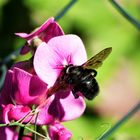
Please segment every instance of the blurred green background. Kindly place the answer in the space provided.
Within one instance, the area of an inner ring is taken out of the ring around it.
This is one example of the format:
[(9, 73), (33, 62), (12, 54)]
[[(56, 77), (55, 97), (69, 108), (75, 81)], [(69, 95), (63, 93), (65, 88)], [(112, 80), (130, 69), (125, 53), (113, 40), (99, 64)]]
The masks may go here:
[[(123, 17), (117, 11), (111, 4), (109, 1), (103, 0), (78, 0), (73, 6), (58, 22), (61, 26), (66, 34), (76, 34), (81, 37), (85, 45), (89, 58), (93, 56), (96, 53), (107, 47), (112, 47), (113, 49), (111, 54), (98, 71), (97, 79), (100, 86), (100, 94), (92, 101), (87, 101), (87, 108), (83, 116), (75, 120), (64, 123), (73, 134), (73, 139), (81, 140), (82, 138), (85, 140), (95, 140), (108, 130), (109, 128), (123, 116), (137, 103), (140, 98), (140, 90), (139, 86), (140, 82), (140, 32)], [(50, 17), (55, 16), (66, 6), (69, 1), (67, 0), (0, 0), (0, 60), (5, 57), (11, 52), (21, 47), (25, 41), (19, 38), (14, 35), (15, 32), (31, 32), (35, 28), (39, 26)], [(140, 139), (140, 111), (128, 121), (110, 137), (110, 140), (136, 140)], [(120, 0), (119, 3), (135, 18), (140, 21), (140, 1), (136, 0), (132, 1), (128, 0)]]

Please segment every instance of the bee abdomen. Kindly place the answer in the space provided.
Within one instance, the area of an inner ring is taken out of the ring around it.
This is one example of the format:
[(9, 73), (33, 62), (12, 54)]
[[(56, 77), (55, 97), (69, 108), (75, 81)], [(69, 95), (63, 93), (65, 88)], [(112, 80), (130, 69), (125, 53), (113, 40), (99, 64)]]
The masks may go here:
[(88, 77), (82, 81), (82, 79), (80, 83), (75, 85), (73, 89), (73, 93), (76, 98), (77, 96), (77, 94), (76, 94), (79, 90), (88, 100), (92, 100), (96, 95), (97, 97), (98, 91), (99, 93), (99, 88), (98, 84), (95, 79), (92, 75), (88, 75), (90, 76), (86, 76)]
[(86, 83), (81, 83), (81, 87), (83, 88), (80, 88), (80, 91), (87, 99), (92, 100), (96, 95), (97, 97), (98, 91), (99, 93), (99, 88), (98, 84), (94, 78), (92, 80), (86, 81), (84, 82)]

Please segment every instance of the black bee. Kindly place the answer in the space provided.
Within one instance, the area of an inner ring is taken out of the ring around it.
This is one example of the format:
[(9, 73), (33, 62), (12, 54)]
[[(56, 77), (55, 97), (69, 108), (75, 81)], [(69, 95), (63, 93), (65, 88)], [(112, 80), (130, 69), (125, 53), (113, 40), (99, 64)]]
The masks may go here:
[[(79, 97), (78, 92), (82, 93), (84, 97), (85, 97), (89, 100), (91, 100), (97, 95), (99, 91), (99, 87), (97, 82), (95, 78), (97, 74), (96, 70), (100, 65), (101, 67), (102, 63), (107, 57), (111, 52), (112, 48), (106, 48), (91, 58), (83, 64), (79, 66), (75, 66), (71, 64), (64, 67), (64, 68), (61, 73), (59, 78), (57, 79), (56, 83), (53, 88), (58, 89), (64, 89), (68, 87), (70, 87), (75, 98), (77, 98)], [(55, 85), (59, 85), (59, 87), (57, 86)], [(55, 88), (56, 87), (58, 88)]]

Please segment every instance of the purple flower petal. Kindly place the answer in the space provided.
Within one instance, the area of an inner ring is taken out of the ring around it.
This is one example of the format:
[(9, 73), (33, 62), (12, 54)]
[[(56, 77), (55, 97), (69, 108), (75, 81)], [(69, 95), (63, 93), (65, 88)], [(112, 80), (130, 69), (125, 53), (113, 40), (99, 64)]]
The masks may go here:
[(7, 105), (5, 104), (11, 103), (11, 96), (13, 96), (13, 94), (12, 90), (13, 90), (12, 86), (13, 72), (14, 71), (9, 70), (8, 71), (5, 78), (4, 85), (0, 94), (0, 107), (2, 107), (2, 105)]
[(60, 100), (61, 104), (63, 107), (65, 114), (61, 121), (66, 121), (78, 118), (79, 117), (84, 113), (86, 105), (84, 100), (83, 97), (79, 96), (78, 100), (77, 98), (76, 100), (75, 98), (72, 93), (73, 92), (71, 92), (68, 97)]
[(50, 18), (38, 28), (36, 30), (29, 34), (25, 33), (15, 33), (15, 35), (16, 35), (27, 40), (29, 40), (36, 36), (37, 36), (43, 31), (52, 23), (54, 22), (54, 18)]
[(49, 48), (49, 47), (46, 43), (42, 43), (38, 48), (35, 54), (34, 63), (34, 67), (36, 72), (41, 79), (48, 84), (49, 87), (53, 85), (61, 70), (62, 69), (57, 69), (57, 64), (60, 65), (61, 65), (61, 62), (59, 62), (59, 56), (56, 54), (54, 54), (53, 50)]
[(83, 97), (79, 96), (79, 98), (75, 99), (72, 93), (73, 92), (67, 91), (63, 91), (65, 92), (59, 92), (55, 94), (55, 98), (54, 99), (50, 105), (48, 112), (56, 118), (56, 120), (63, 121), (73, 120), (73, 119), (77, 118), (82, 115), (84, 111), (86, 106)]
[(15, 84), (13, 88), (15, 88), (15, 97), (16, 103), (24, 105), (35, 104), (36, 104), (36, 105), (41, 103), (42, 101), (46, 99), (47, 95), (46, 96), (47, 89), (47, 85), (42, 81), (35, 75), (32, 75), (20, 69), (16, 68), (13, 69), (14, 77), (14, 82)]
[(27, 46), (29, 45), (25, 45), (21, 48), (20, 53), (22, 55), (23, 55), (31, 51), (31, 48)]
[(54, 21), (54, 18), (50, 18), (38, 28), (36, 30), (29, 34), (25, 33), (15, 33), (16, 35), (29, 41), (30, 40), (34, 38), (36, 36), (40, 37), (42, 40), (43, 41), (47, 42), (49, 39), (55, 36), (63, 35), (64, 33), (60, 26)]
[(55, 121), (55, 119), (53, 115), (49, 114), (48, 110), (51, 103), (53, 99), (53, 97), (51, 97), (47, 99), (46, 102), (42, 103), (42, 105), (40, 105), (37, 109), (39, 112), (37, 116), (37, 124), (41, 125), (50, 124)]
[(72, 93), (67, 91), (68, 92), (63, 92), (57, 93), (53, 95), (49, 98), (47, 99), (46, 103), (45, 103), (38, 108), (39, 112), (37, 122), (39, 124), (49, 124), (55, 121), (55, 120), (64, 121), (72, 120), (76, 118), (77, 118), (82, 115), (85, 109), (85, 103), (83, 97), (79, 97), (78, 99), (75, 99)]
[(50, 39), (56, 36), (64, 35), (64, 32), (63, 31), (57, 22), (55, 22), (53, 17), (51, 18), (50, 18), (44, 23), (39, 27), (31, 33), (27, 34), (28, 33), (16, 33), (14, 34), (22, 38), (27, 40), (26, 44), (23, 46), (20, 52), (20, 54), (25, 54), (27, 53), (32, 49), (29, 47), (32, 43), (33, 39), (37, 37), (38, 38), (42, 40), (42, 41), (47, 43)]
[(85, 107), (85, 102), (82, 96), (77, 99), (75, 99), (73, 95), (70, 91), (64, 92), (62, 92), (56, 93), (50, 97), (41, 105), (38, 108), (39, 113), (37, 119), (37, 124), (41, 124), (39, 125), (46, 124), (50, 124), (56, 120), (60, 121), (61, 122), (75, 119), (82, 115), (84, 111), (86, 106)]
[(71, 64), (76, 65), (80, 65), (84, 63), (87, 59), (87, 57), (85, 49), (83, 44), (81, 40), (78, 36), (74, 35), (62, 35), (64, 36), (60, 36), (52, 38), (46, 45), (46, 43), (42, 43), (37, 49), (35, 53), (34, 60), (34, 67), (36, 72), (41, 79), (48, 84), (49, 87), (53, 86), (62, 69), (65, 65)]
[(23, 61), (18, 62), (14, 64), (11, 68), (12, 71), (15, 67), (23, 70), (31, 74), (36, 75), (33, 67), (33, 63), (32, 60), (33, 62), (32, 57), (31, 59)]
[(9, 70), (6, 75), (6, 80), (5, 78), (4, 86), (1, 93), (0, 98), (0, 102), (1, 106), (2, 104), (4, 105), (15, 102), (17, 104), (26, 105), (30, 105), (34, 104), (38, 105), (39, 104), (45, 100), (46, 100), (47, 96), (47, 84), (42, 81), (38, 76), (34, 75), (31, 74), (21, 69), (15, 67), (13, 70)]
[[(19, 105), (15, 105), (17, 106), (10, 104), (8, 104), (8, 105), (4, 107), (3, 112), (3, 119), (2, 120), (6, 123), (10, 123), (10, 121), (15, 120), (16, 120), (16, 121), (21, 119), (25, 117), (25, 116), (31, 112), (31, 109), (27, 106)], [(26, 122), (30, 121), (31, 117), (31, 116), (27, 118), (22, 122)]]
[[(51, 123), (55, 121), (55, 120), (54, 116), (50, 115), (48, 112), (49, 103), (47, 104), (45, 104), (47, 105), (37, 109), (35, 114), (33, 114), (27, 117), (25, 116), (29, 115), (30, 112), (31, 114), (31, 108), (29, 106), (17, 105), (9, 104), (3, 107), (2, 111), (1, 112), (1, 118), (2, 122), (6, 123), (10, 123), (12, 120), (17, 121), (22, 119), (24, 120), (21, 120), (25, 123), (29, 122), (30, 120), (30, 123), (34, 124), (35, 123), (39, 125), (51, 124)], [(37, 115), (37, 111), (39, 111), (38, 113)], [(23, 119), (24, 118), (26, 117), (26, 119)]]
[(53, 38), (48, 42), (49, 47), (52, 49), (55, 54), (59, 55), (59, 61), (60, 61), (62, 65), (66, 65), (66, 63), (67, 61), (67, 64), (80, 65), (84, 63), (87, 59), (87, 56), (86, 51), (84, 45), (82, 41), (78, 36), (74, 35), (70, 34), (72, 35), (65, 35)]
[(70, 140), (71, 136), (72, 138), (72, 133), (65, 128), (64, 126), (57, 122), (58, 123), (54, 123), (50, 125), (49, 125), (48, 129), (48, 133), (51, 140)]

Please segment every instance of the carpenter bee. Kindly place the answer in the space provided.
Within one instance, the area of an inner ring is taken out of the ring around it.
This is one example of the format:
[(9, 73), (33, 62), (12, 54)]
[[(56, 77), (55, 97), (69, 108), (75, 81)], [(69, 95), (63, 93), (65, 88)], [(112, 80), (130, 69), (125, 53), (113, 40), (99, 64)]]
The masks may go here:
[(70, 64), (64, 67), (59, 77), (53, 87), (54, 90), (55, 88), (55, 91), (61, 89), (65, 89), (69, 87), (72, 91), (73, 94), (75, 98), (78, 98), (80, 93), (89, 100), (91, 100), (97, 95), (99, 91), (99, 87), (97, 82), (95, 78), (97, 74), (97, 71), (94, 69), (96, 69), (103, 64), (102, 63), (108, 56), (111, 53), (112, 49), (113, 48), (107, 48), (101, 51), (97, 54), (91, 58), (83, 64), (79, 66), (76, 66), (72, 64)]

